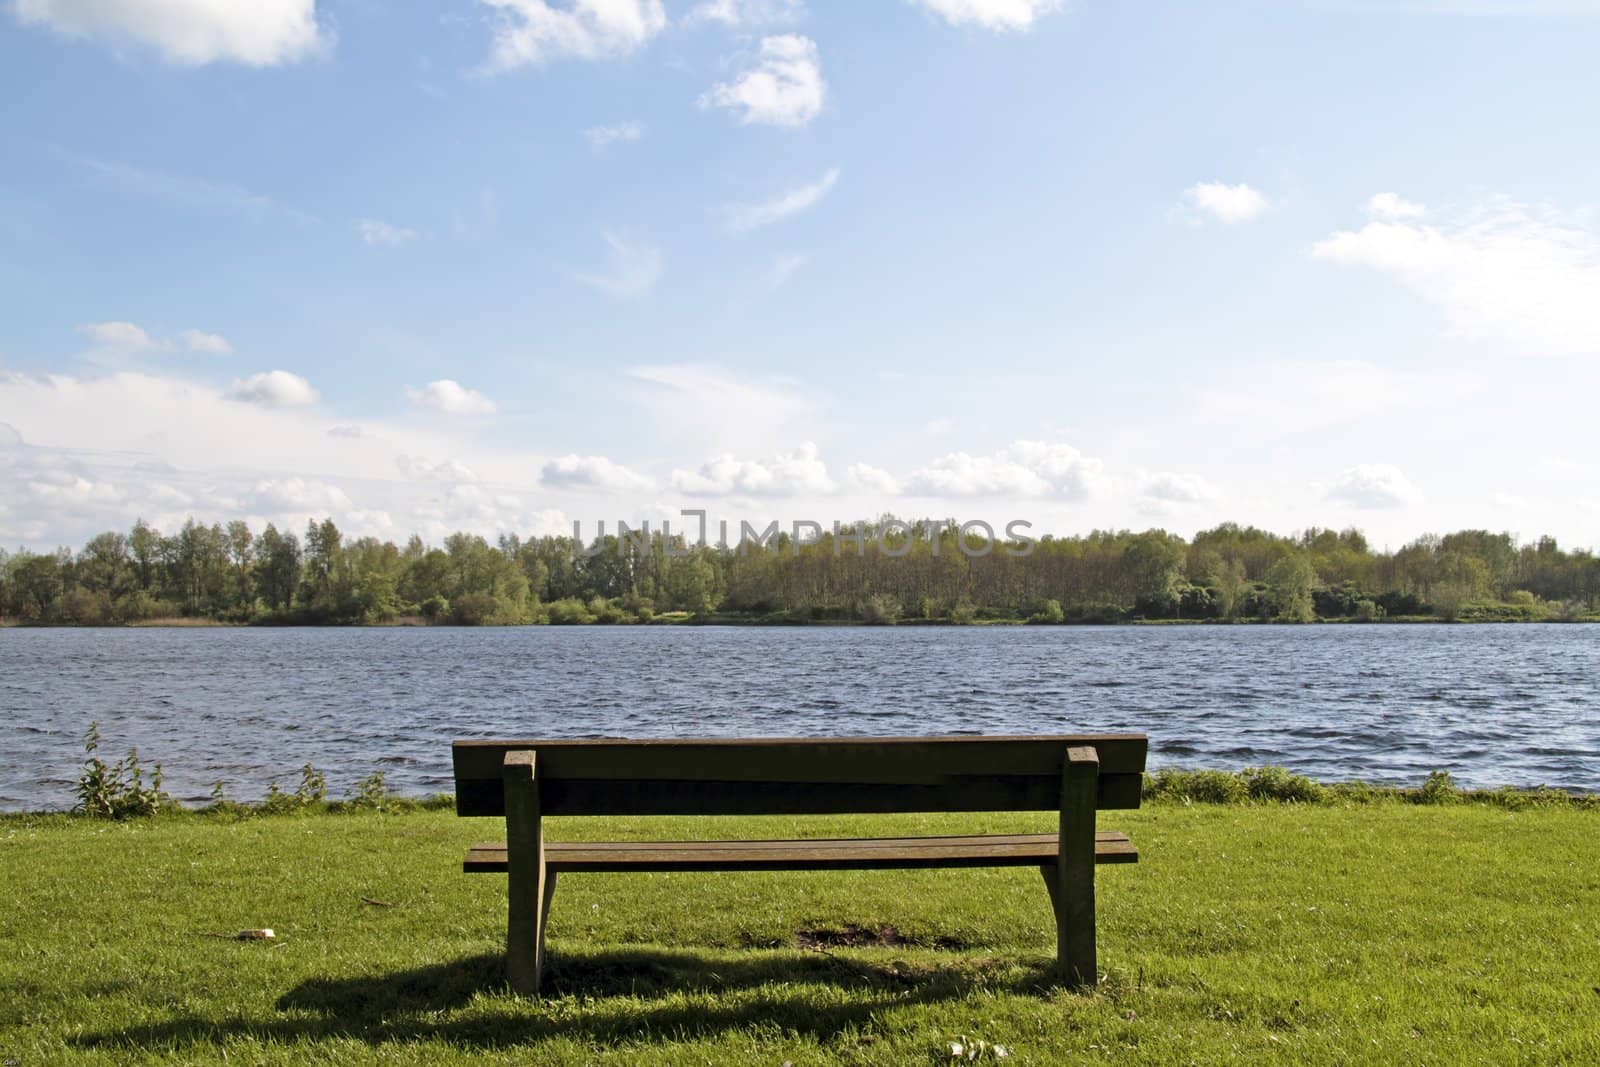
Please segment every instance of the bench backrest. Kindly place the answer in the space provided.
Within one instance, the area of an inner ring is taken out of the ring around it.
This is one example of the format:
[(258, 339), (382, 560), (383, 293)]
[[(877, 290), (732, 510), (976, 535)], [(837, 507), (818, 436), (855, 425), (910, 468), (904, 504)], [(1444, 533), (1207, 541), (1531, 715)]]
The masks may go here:
[(457, 814), (465, 816), (496, 816), (505, 814), (502, 768), (507, 751), (535, 750), (539, 807), (543, 815), (831, 814), (909, 812), (1060, 811), (1063, 767), (1069, 746), (1094, 746), (1099, 758), (1098, 807), (1108, 810), (1138, 807), (1148, 744), (1145, 734), (1002, 737), (930, 737), (706, 740), (519, 740), (457, 741), (453, 746)]

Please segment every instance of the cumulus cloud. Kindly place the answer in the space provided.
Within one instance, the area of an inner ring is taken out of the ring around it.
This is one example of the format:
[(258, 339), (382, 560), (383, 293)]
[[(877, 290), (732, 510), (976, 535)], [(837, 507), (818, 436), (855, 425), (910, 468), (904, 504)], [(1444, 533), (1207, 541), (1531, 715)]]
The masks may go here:
[(780, 454), (768, 460), (740, 460), (729, 454), (714, 457), (694, 471), (675, 470), (670, 478), (673, 488), (690, 495), (701, 496), (745, 495), (754, 496), (784, 496), (805, 493), (829, 493), (836, 489), (815, 444), (806, 442), (791, 452)]
[(1213, 502), (1220, 499), (1221, 493), (1200, 475), (1171, 472), (1147, 472), (1138, 476), (1135, 503), (1138, 510), (1149, 515), (1169, 515), (1191, 505)]
[(897, 495), (901, 490), (900, 482), (887, 471), (877, 467), (862, 463), (851, 464), (847, 471), (847, 482), (851, 487), (867, 492), (883, 495)]
[(1326, 262), (1375, 270), (1438, 309), (1450, 334), (1472, 341), (1496, 340), (1517, 353), (1532, 355), (1600, 355), (1600, 234), (1591, 218), (1566, 217), (1552, 208), (1524, 205), (1504, 197), (1486, 197), (1465, 211), (1436, 212), (1382, 193), (1367, 205), (1372, 218), (1359, 230), (1337, 232), (1314, 245), (1311, 255)]
[(453, 459), (434, 461), (403, 454), (396, 457), (396, 466), (404, 478), (416, 481), (433, 481), (454, 484), (469, 484), (479, 481), (477, 474), (464, 463)]
[(170, 351), (180, 345), (189, 351), (213, 354), (230, 354), (233, 350), (231, 343), (220, 334), (191, 329), (180, 331), (177, 342), (157, 337), (134, 323), (123, 321), (109, 321), (82, 325), (78, 329), (95, 348), (111, 353), (129, 354), (141, 352)]
[(160, 343), (145, 330), (133, 323), (122, 321), (109, 321), (82, 325), (78, 329), (97, 347), (129, 352), (149, 350), (159, 347)]
[(68, 37), (101, 39), (115, 45), (129, 43), (154, 48), (169, 62), (188, 66), (230, 61), (261, 68), (291, 62), (317, 53), (331, 40), (318, 27), (314, 0), (12, 0), (11, 9), (23, 23), (45, 25)]
[(254, 486), (250, 501), (253, 510), (263, 513), (299, 513), (342, 514), (354, 509), (350, 496), (337, 487), (321, 481), (296, 477), (260, 481)]
[(991, 455), (974, 455), (954, 451), (913, 472), (904, 482), (904, 493), (915, 496), (1005, 496), (1085, 498), (1093, 491), (1101, 475), (1102, 463), (1065, 444), (1020, 440)]
[(547, 462), (541, 470), (541, 483), (551, 487), (620, 491), (649, 489), (652, 484), (649, 479), (603, 456), (569, 454)]
[(612, 124), (589, 127), (583, 134), (593, 148), (601, 148), (616, 142), (630, 142), (640, 140), (645, 129), (641, 122), (634, 120), (628, 120)]
[(234, 349), (231, 343), (222, 335), (194, 329), (186, 329), (180, 335), (182, 342), (189, 351), (223, 355), (232, 353)]
[(414, 239), (419, 235), (415, 230), (374, 219), (365, 219), (358, 222), (358, 229), (364, 242), (369, 245), (398, 246)]
[(773, 199), (759, 203), (730, 205), (725, 209), (728, 229), (735, 233), (742, 233), (787, 219), (815, 205), (832, 191), (840, 175), (839, 168), (832, 168), (814, 182), (793, 188)]
[(591, 60), (622, 56), (637, 51), (665, 28), (667, 20), (660, 0), (570, 0), (566, 3), (543, 0), (481, 0), (498, 11), (489, 65), (491, 70), (502, 71), (563, 56)]
[(1271, 205), (1264, 194), (1247, 184), (1230, 185), (1220, 182), (1202, 182), (1185, 190), (1183, 195), (1185, 203), (1195, 214), (1190, 217), (1206, 216), (1226, 224), (1237, 224), (1252, 221), (1266, 212)]
[(700, 106), (725, 108), (737, 113), (740, 123), (795, 127), (807, 124), (820, 113), (826, 97), (826, 85), (821, 72), (818, 50), (814, 41), (802, 35), (786, 34), (762, 38), (756, 64), (738, 75), (733, 81), (718, 84), (700, 98)]
[(429, 383), (420, 390), (409, 387), (405, 390), (407, 396), (414, 405), (453, 415), (491, 415), (498, 411), (497, 405), (486, 396), (451, 379), (441, 379)]
[(1062, 0), (910, 0), (915, 4), (940, 17), (952, 25), (969, 24), (996, 31), (1019, 31), (1029, 29), (1038, 17), (1062, 9)]
[(1325, 494), (1327, 499), (1365, 509), (1379, 509), (1399, 507), (1420, 500), (1421, 494), (1396, 465), (1379, 463), (1357, 465), (1341, 471)]
[(258, 373), (242, 379), (235, 380), (226, 393), (230, 399), (271, 407), (296, 407), (314, 404), (318, 399), (318, 393), (305, 378), (282, 369)]
[(606, 271), (602, 273), (588, 272), (574, 272), (572, 276), (579, 282), (615, 296), (624, 297), (640, 296), (654, 287), (664, 269), (662, 256), (657, 246), (644, 242), (631, 241), (610, 232), (603, 235), (608, 247)]
[[(530, 481), (528, 454), (460, 433), (458, 421), (384, 423), (333, 418), (319, 405), (281, 406), (233, 401), (225, 388), (176, 376), (131, 370), (89, 375), (27, 375), (0, 371), (0, 411), (13, 432), (0, 431), (0, 546), (78, 544), (104, 529), (125, 529), (139, 516), (163, 529), (173, 530), (191, 516), (205, 522), (244, 518), (257, 529), (269, 521), (294, 527), (329, 514), (352, 536), (417, 532), (435, 541), (451, 532), (559, 532), (557, 502), (544, 497), (535, 506), (500, 487)], [(351, 501), (351, 509), (329, 510), (327, 497), (316, 503), (314, 483), (336, 488)], [(397, 461), (397, 455), (451, 457), (444, 460)], [(25, 447), (4, 447), (13, 437), (28, 442)], [(292, 479), (305, 483), (296, 500)], [(460, 488), (478, 489), (476, 496), (457, 493)]]
[(792, 24), (800, 20), (806, 11), (802, 0), (705, 0), (692, 8), (685, 19), (686, 23), (716, 23), (729, 28), (744, 28), (756, 26)]
[(1419, 217), (1427, 213), (1424, 205), (1406, 200), (1391, 192), (1375, 194), (1367, 203), (1367, 212), (1371, 217), (1381, 219), (1398, 219)]

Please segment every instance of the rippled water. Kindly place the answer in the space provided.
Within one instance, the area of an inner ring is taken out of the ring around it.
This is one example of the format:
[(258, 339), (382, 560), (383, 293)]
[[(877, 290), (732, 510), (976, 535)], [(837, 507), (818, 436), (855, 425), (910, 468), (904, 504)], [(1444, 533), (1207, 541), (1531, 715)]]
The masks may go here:
[(1151, 735), (1151, 766), (1238, 767), (1273, 762), (1321, 779), (1414, 782), (1440, 766), (1469, 786), (1538, 785), (1600, 790), (1600, 626), (1339, 626), (1341, 627), (788, 628), (246, 629), (0, 630), (0, 733), (7, 741), (0, 772), (0, 809), (68, 807), (87, 723), (97, 719), (111, 754), (137, 743), (147, 762), (164, 762), (169, 793), (188, 801), (203, 800), (219, 777), (235, 799), (259, 798), (271, 778), (291, 786), (307, 760), (327, 772), (334, 795), (377, 768), (402, 793), (451, 791), (449, 742), (465, 737), (691, 736), (1003, 733), (1140, 730)]

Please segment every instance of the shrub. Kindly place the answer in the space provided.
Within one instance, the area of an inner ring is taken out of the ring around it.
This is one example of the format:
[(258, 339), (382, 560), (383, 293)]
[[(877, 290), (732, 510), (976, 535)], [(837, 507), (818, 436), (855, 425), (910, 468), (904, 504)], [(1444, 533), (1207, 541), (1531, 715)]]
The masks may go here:
[(420, 607), (420, 613), (430, 622), (440, 622), (449, 616), (451, 612), (451, 606), (448, 599), (440, 595), (434, 595), (423, 602)]
[(392, 799), (388, 792), (383, 771), (376, 771), (357, 782), (355, 793), (351, 795), (346, 805), (349, 809), (362, 810), (387, 810)]
[(107, 764), (97, 756), (100, 739), (97, 722), (91, 722), (85, 741), (86, 759), (75, 790), (79, 802), (74, 809), (92, 818), (116, 819), (157, 814), (171, 800), (161, 789), (163, 777), (161, 764), (155, 764), (149, 787), (145, 785), (137, 748), (131, 748), (127, 757), (114, 764)]
[(260, 807), (262, 811), (271, 814), (282, 814), (324, 806), (326, 801), (326, 777), (308, 761), (301, 770), (301, 781), (293, 793), (283, 793), (275, 782), (269, 783), (267, 795)]
[(1032, 624), (1062, 624), (1065, 620), (1065, 613), (1059, 601), (1054, 599), (1046, 599), (1029, 617), (1027, 621)]
[(949, 621), (955, 625), (971, 625), (976, 621), (978, 614), (976, 607), (969, 601), (963, 600), (954, 606), (949, 613)]
[(891, 596), (879, 594), (868, 598), (861, 608), (861, 618), (867, 625), (881, 625), (890, 626), (895, 625), (899, 618), (902, 610), (899, 600)]
[(1228, 772), (1213, 770), (1190, 771), (1165, 768), (1152, 775), (1145, 775), (1143, 793), (1146, 799), (1171, 799), (1192, 802), (1224, 804), (1241, 802), (1250, 796), (1243, 777)]
[(562, 598), (547, 605), (548, 622), (553, 625), (574, 625), (591, 623), (595, 621), (581, 600), (574, 598)]
[(1448, 804), (1458, 802), (1461, 798), (1460, 793), (1448, 771), (1436, 770), (1428, 775), (1422, 786), (1414, 795), (1415, 802), (1425, 804)]
[(1259, 769), (1248, 768), (1240, 775), (1251, 799), (1284, 802), (1319, 803), (1327, 800), (1327, 791), (1321, 785), (1306, 777), (1290, 773), (1284, 768), (1276, 766), (1266, 766)]

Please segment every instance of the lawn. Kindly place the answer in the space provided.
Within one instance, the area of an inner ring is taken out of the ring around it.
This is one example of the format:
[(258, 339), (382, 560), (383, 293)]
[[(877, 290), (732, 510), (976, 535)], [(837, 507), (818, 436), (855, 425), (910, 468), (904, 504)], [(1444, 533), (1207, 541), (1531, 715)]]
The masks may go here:
[[(1321, 805), (1163, 803), (1101, 816), (1101, 828), (1128, 830), (1142, 853), (1138, 866), (1099, 869), (1102, 986), (1090, 995), (1054, 988), (1047, 971), (1054, 940), (1044, 885), (1034, 870), (783, 874), (566, 875), (550, 923), (551, 992), (542, 1002), (509, 996), (500, 973), (505, 877), (458, 873), (465, 844), (498, 836), (499, 824), (434, 812), (227, 817), (182, 815), (112, 824), (62, 816), (0, 818), (0, 1058), (17, 1064), (166, 1062), (439, 1064), (452, 1062), (761, 1064), (949, 1062), (951, 1042), (1003, 1044), (1009, 1062), (1600, 1063), (1600, 812), (1386, 803)], [(550, 837), (892, 834), (1049, 826), (1037, 816), (839, 819), (548, 820)], [(278, 940), (248, 943), (210, 935), (271, 926)]]

